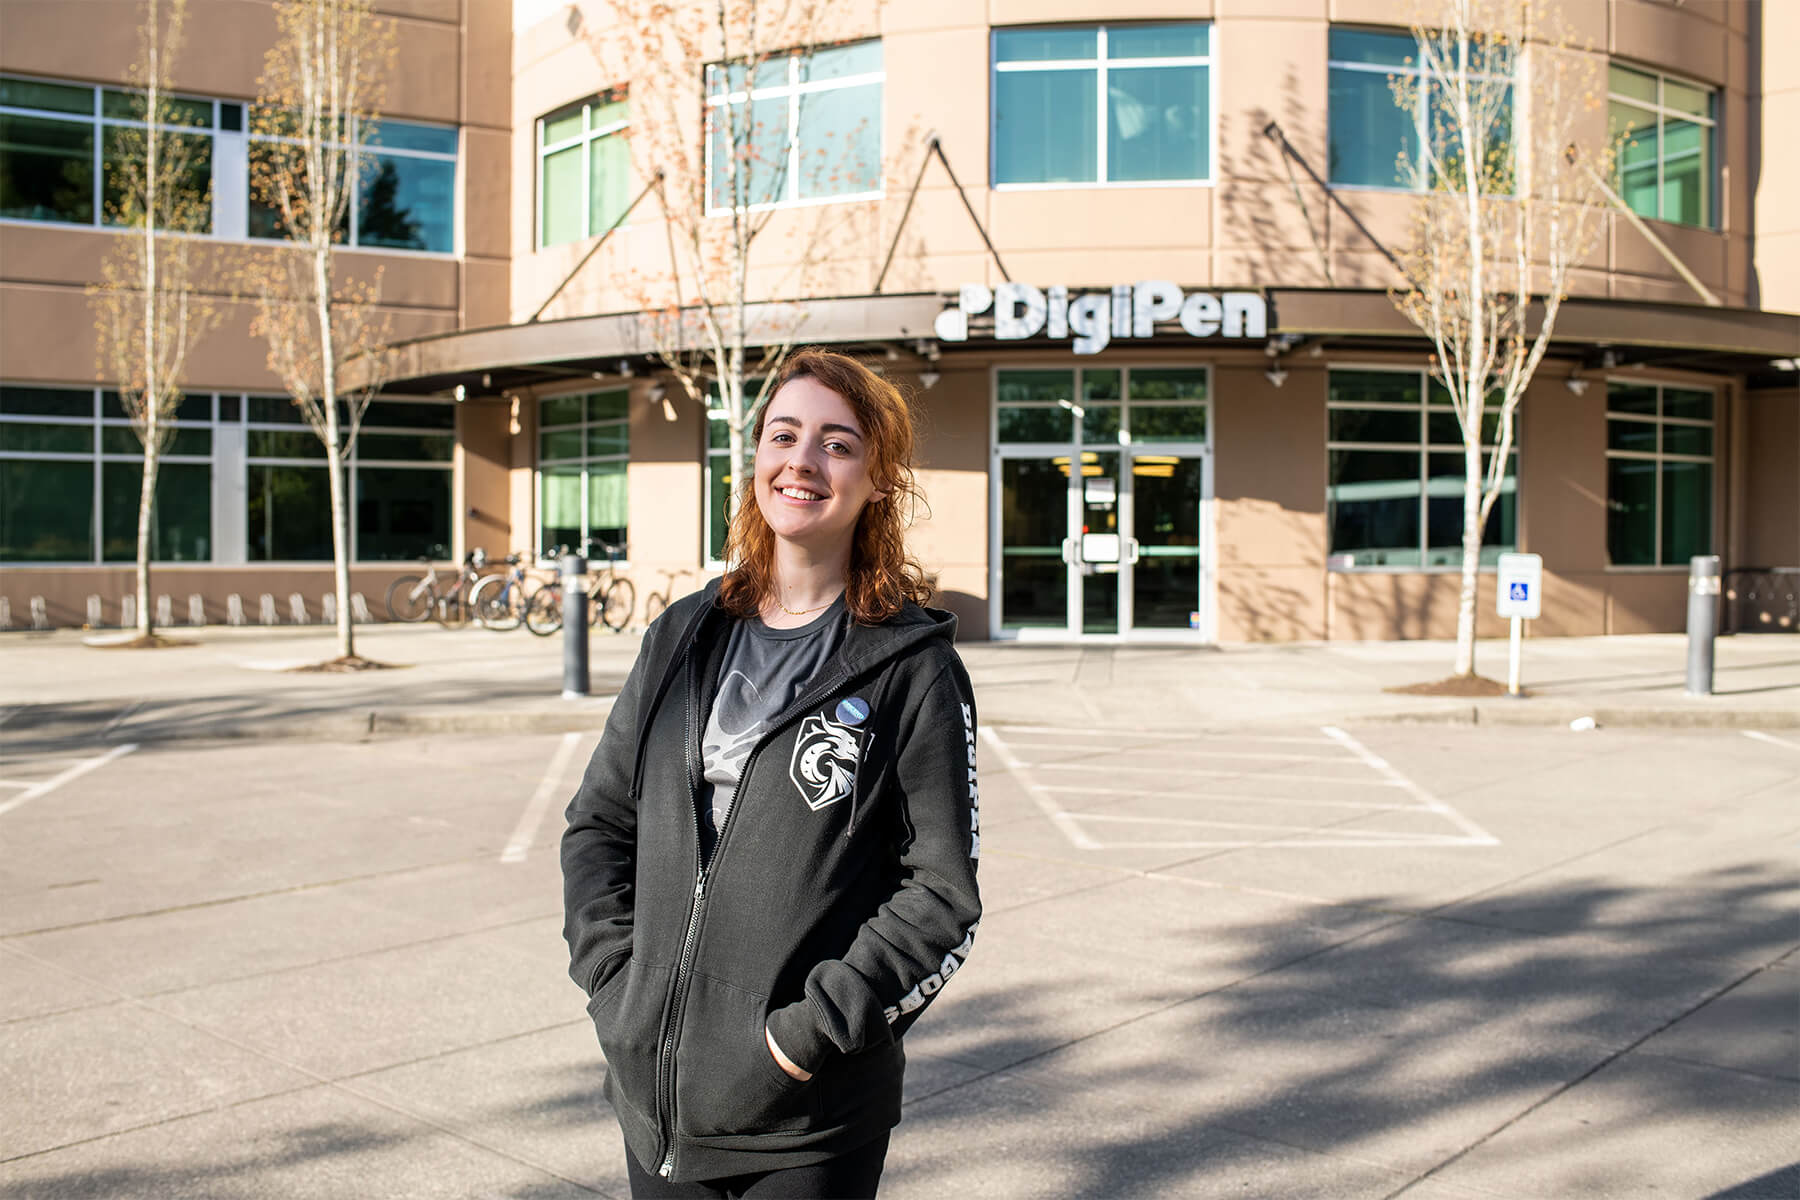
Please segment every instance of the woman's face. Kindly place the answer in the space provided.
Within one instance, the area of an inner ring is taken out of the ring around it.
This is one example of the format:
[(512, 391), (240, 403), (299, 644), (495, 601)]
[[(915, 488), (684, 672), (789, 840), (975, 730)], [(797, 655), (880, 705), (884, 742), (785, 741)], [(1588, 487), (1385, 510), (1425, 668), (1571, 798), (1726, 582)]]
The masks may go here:
[(843, 397), (812, 377), (799, 377), (784, 383), (770, 400), (754, 459), (755, 500), (777, 538), (824, 554), (847, 549), (863, 506), (880, 495), (871, 476), (867, 443), (852, 409)]

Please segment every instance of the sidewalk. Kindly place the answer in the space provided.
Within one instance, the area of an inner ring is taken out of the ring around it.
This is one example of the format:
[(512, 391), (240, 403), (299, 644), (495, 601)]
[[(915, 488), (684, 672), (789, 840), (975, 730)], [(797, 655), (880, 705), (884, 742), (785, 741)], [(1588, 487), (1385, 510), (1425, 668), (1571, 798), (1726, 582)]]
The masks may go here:
[[(1211, 729), (1269, 721), (1379, 721), (1563, 726), (1584, 716), (1605, 727), (1800, 729), (1800, 638), (1742, 636), (1718, 640), (1714, 696), (1695, 699), (1684, 694), (1686, 639), (1680, 635), (1530, 640), (1524, 654), (1525, 699), (1473, 700), (1396, 695), (1382, 689), (1448, 675), (1453, 649), (1443, 642), (1371, 642), (1207, 648), (966, 643), (961, 649), (977, 688), (984, 724), (1066, 724), (1072, 716), (1092, 725)], [(358, 738), (380, 734), (559, 732), (597, 729), (636, 657), (639, 636), (598, 632), (591, 638), (589, 699), (561, 699), (561, 639), (470, 629), (379, 625), (358, 629), (358, 653), (402, 668), (334, 676), (289, 671), (335, 654), (333, 634), (319, 627), (173, 629), (198, 645), (152, 652), (89, 647), (79, 631), (0, 634), (0, 738), (37, 745), (71, 739)], [(1477, 666), (1490, 677), (1505, 673), (1506, 646), (1497, 642), (1479, 646)]]

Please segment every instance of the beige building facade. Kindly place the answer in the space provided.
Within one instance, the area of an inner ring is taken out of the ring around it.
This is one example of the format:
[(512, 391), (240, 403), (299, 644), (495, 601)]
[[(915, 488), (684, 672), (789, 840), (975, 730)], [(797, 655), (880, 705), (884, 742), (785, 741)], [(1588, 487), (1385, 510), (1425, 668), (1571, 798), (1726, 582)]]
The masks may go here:
[[(685, 61), (654, 70), (632, 62), (633, 37), (598, 3), (436, 4), (383, 5), (407, 30), (387, 111), (395, 120), (456, 133), (448, 241), (417, 249), (358, 245), (348, 257), (381, 275), (396, 326), (377, 454), (362, 450), (356, 588), (374, 600), (412, 556), (535, 550), (594, 539), (623, 544), (639, 598), (686, 591), (717, 570), (728, 467), (718, 412), (688, 396), (662, 360), (655, 315), (693, 298), (677, 235), (730, 224), (729, 181), (705, 125), (740, 104), (785, 139), (782, 170), (747, 176), (751, 211), (768, 219), (748, 266), (754, 342), (813, 341), (864, 355), (918, 401), (926, 498), (912, 541), (969, 637), (1223, 642), (1444, 637), (1454, 632), (1459, 560), (1461, 441), (1429, 378), (1427, 348), (1386, 296), (1420, 200), (1392, 172), (1409, 133), (1387, 87), (1411, 45), (1393, 5), (1369, 0), (844, 4), (747, 86)], [(1611, 211), (1521, 411), (1515, 456), (1486, 547), (1542, 555), (1547, 591), (1537, 635), (1631, 633), (1682, 628), (1689, 555), (1720, 554), (1726, 568), (1800, 566), (1800, 172), (1779, 131), (1800, 122), (1800, 74), (1778, 48), (1800, 42), (1800, 7), (1748, 0), (1612, 0), (1564, 7), (1607, 81), (1592, 110), (1592, 140), (1628, 147), (1612, 183), (1639, 220)], [(90, 390), (89, 461), (39, 431), (0, 441), (0, 590), (20, 626), (38, 596), (51, 624), (80, 624), (95, 594), (111, 618), (130, 575), (106, 537), (109, 423), (84, 294), (112, 232), (24, 210), (10, 195), (0, 219), (0, 380), (26, 411), (0, 400), (0, 430), (77, 425), (47, 390)], [(241, 321), (205, 344), (189, 391), (209, 394), (210, 476), (206, 552), (159, 566), (157, 587), (221, 620), (230, 595), (316, 596), (330, 579), (293, 497), (310, 464), (284, 457), (261, 353)], [(0, 115), (36, 133), (72, 114), (30, 107), (30, 84), (116, 88), (132, 50), (70, 37), (63, 5), (1, 0), (0, 76), (14, 84)], [(271, 36), (261, 4), (217, 2), (180, 86), (221, 107), (253, 96), (256, 55), (207, 53)], [(17, 488), (56, 475), (90, 481), (86, 559), (45, 557), (77, 546), (75, 519), (47, 549)], [(693, 127), (658, 145), (649, 115), (673, 88)], [(398, 195), (432, 232), (431, 190), (405, 191)], [(1487, 570), (1480, 603), (1483, 633), (1498, 632)]]

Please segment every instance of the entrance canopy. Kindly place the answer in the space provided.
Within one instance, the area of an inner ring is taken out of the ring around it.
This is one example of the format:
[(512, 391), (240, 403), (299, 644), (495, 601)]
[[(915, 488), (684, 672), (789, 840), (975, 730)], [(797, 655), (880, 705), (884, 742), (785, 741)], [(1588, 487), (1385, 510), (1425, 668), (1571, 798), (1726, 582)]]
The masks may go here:
[[(466, 330), (403, 341), (386, 350), (383, 390), (393, 394), (493, 395), (576, 379), (621, 376), (621, 363), (642, 374), (658, 351), (653, 314), (632, 312)], [(1570, 297), (1559, 314), (1554, 353), (1594, 370), (1636, 364), (1747, 376), (1750, 389), (1800, 387), (1800, 315), (1671, 303)], [(828, 298), (750, 305), (747, 319), (753, 346), (784, 342), (849, 346), (938, 341), (933, 325), (940, 314), (957, 303), (957, 294), (929, 292)], [(1280, 349), (1309, 341), (1338, 349), (1417, 349), (1421, 337), (1380, 290), (1267, 288), (1267, 334)], [(1112, 343), (1117, 347), (1145, 345), (1191, 349), (1232, 348), (1244, 344), (1186, 336), (1178, 326), (1158, 326), (1150, 338)], [(999, 341), (975, 327), (964, 342), (944, 343), (944, 350), (1049, 347), (1038, 339)], [(347, 387), (366, 379), (366, 364), (346, 364)]]

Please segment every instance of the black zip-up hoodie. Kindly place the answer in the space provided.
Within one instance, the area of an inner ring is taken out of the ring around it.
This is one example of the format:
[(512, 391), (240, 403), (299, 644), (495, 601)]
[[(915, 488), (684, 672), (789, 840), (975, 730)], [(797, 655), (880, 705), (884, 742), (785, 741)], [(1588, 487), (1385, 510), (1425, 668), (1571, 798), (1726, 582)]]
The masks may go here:
[[(701, 864), (698, 833), (702, 773), (700, 744), (732, 618), (716, 605), (716, 583), (672, 606), (650, 629), (568, 812), (562, 851), (571, 978), (584, 988), (608, 1066), (605, 1090), (639, 1162), (677, 1182), (810, 1164), (856, 1148), (899, 1122), (904, 1057), (900, 1037), (970, 952), (981, 910), (975, 877), (979, 843), (973, 692), (952, 643), (954, 617), (912, 604), (881, 626), (851, 624), (837, 653), (795, 704), (772, 722), (751, 752), (712, 859)], [(802, 1084), (783, 1073), (765, 1045), (765, 1025), (785, 1054), (814, 1076)]]

